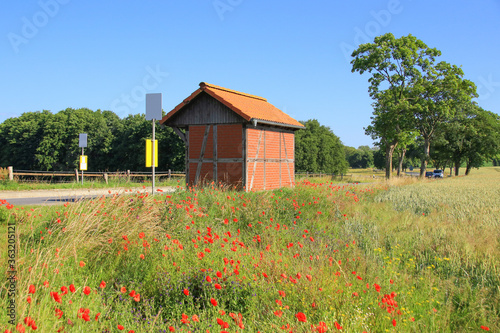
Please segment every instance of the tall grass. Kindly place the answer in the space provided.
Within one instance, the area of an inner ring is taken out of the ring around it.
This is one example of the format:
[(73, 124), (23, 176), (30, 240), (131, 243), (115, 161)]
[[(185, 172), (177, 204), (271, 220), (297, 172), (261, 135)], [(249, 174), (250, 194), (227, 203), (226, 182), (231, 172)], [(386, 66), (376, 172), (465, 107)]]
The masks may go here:
[[(347, 332), (470, 332), (488, 328), (494, 331), (500, 329), (499, 263), (500, 259), (499, 222), (499, 173), (492, 168), (491, 172), (474, 176), (403, 184), (380, 183), (337, 186), (329, 182), (303, 180), (295, 188), (264, 192), (244, 193), (214, 187), (194, 188), (166, 195), (151, 196), (145, 193), (125, 194), (62, 206), (29, 210), (0, 208), (11, 220), (16, 221), (18, 234), (18, 273), (17, 322), (23, 325), (26, 317), (33, 318), (39, 332), (53, 332), (63, 327), (65, 332), (116, 332), (123, 326), (125, 331), (146, 332), (182, 331), (209, 332), (320, 332), (341, 330)], [(61, 288), (71, 285), (77, 290), (63, 295)], [(12, 328), (2, 314), (1, 329)], [(5, 288), (1, 288), (2, 307), (7, 303)], [(460, 195), (444, 199), (450, 193)], [(29, 285), (37, 290), (29, 294)]]

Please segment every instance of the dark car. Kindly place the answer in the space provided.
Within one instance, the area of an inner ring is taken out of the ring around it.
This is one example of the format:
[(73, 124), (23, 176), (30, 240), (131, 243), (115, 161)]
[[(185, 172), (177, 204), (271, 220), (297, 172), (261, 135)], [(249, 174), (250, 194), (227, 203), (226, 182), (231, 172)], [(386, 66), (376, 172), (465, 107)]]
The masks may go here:
[(426, 178), (432, 178), (434, 177), (434, 173), (431, 171), (427, 171), (425, 175)]

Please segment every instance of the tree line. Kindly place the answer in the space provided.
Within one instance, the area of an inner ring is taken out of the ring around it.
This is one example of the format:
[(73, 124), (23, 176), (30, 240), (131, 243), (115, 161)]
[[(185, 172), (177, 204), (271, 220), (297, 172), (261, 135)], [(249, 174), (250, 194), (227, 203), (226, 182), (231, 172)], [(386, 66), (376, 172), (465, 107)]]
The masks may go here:
[[(88, 147), (83, 151), (88, 157), (89, 171), (147, 171), (151, 169), (145, 167), (145, 140), (152, 138), (152, 123), (146, 120), (143, 114), (130, 115), (122, 119), (111, 111), (92, 110), (85, 108), (76, 109), (68, 108), (54, 114), (47, 110), (32, 112), (27, 112), (16, 118), (9, 118), (0, 124), (0, 167), (13, 166), (19, 170), (65, 171), (77, 169), (81, 152), (79, 145), (79, 133), (88, 133)], [(184, 142), (168, 127), (157, 126), (155, 135), (159, 145), (159, 170), (169, 170), (184, 170)]]
[[(24, 113), (18, 117), (8, 119), (0, 124), (0, 167), (14, 166), (18, 170), (64, 171), (73, 170), (78, 167), (81, 150), (79, 146), (79, 133), (88, 133), (88, 147), (83, 151), (88, 157), (88, 171), (105, 171), (110, 172), (130, 170), (137, 171), (150, 171), (145, 166), (145, 140), (152, 138), (152, 123), (146, 120), (143, 114), (130, 115), (122, 119), (111, 111), (92, 110), (85, 108), (76, 109), (68, 108), (54, 114), (48, 110)], [(301, 172), (345, 173), (349, 165), (345, 157), (344, 146), (338, 137), (327, 127), (319, 124), (317, 120), (302, 121), (306, 129), (296, 132), (295, 153), (296, 170)], [(171, 128), (156, 125), (156, 135), (159, 146), (159, 170), (170, 170), (182, 171), (185, 167), (185, 147), (183, 142)]]
[(424, 176), (428, 162), (434, 159), (434, 166), (453, 166), (457, 176), (460, 165), (466, 164), (466, 175), (472, 168), (481, 166), (485, 161), (498, 158), (500, 151), (500, 117), (494, 113), (483, 109), (472, 99), (478, 96), (473, 82), (464, 78), (464, 72), (460, 67), (443, 61), (437, 62), (437, 57), (441, 56), (441, 51), (428, 47), (425, 43), (411, 35), (395, 38), (393, 34), (389, 33), (374, 38), (374, 43), (361, 44), (352, 54), (352, 72), (370, 73), (368, 93), (373, 100), (373, 113), (371, 125), (364, 129), (384, 152), (386, 177), (390, 178), (393, 167), (393, 155), (397, 156), (398, 173), (403, 166), (409, 147), (419, 146), (422, 150), (420, 157), (420, 176)]

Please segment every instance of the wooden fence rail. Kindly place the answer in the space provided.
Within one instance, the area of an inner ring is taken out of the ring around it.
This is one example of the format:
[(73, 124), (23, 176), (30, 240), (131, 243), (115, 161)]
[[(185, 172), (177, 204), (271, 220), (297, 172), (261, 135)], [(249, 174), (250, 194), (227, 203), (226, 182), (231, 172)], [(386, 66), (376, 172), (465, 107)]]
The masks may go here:
[[(14, 180), (14, 177), (52, 177), (50, 178), (59, 177), (74, 177), (78, 183), (81, 173), (76, 168), (73, 172), (67, 171), (44, 171), (22, 170), (14, 170), (13, 167), (7, 167), (9, 180)], [(109, 178), (116, 177), (127, 178), (128, 181), (133, 177), (151, 177), (152, 172), (127, 171), (121, 172), (84, 172), (84, 177), (103, 178), (107, 183)], [(167, 170), (169, 171), (160, 172), (156, 171), (155, 174), (156, 177), (168, 177), (169, 180), (173, 177), (186, 177), (183, 172)]]
[[(9, 180), (14, 180), (14, 177), (74, 177), (78, 183), (81, 173), (76, 168), (73, 172), (67, 171), (44, 171), (22, 170), (14, 170), (13, 167), (8, 167), (8, 174)], [(152, 177), (152, 172), (143, 172), (126, 170), (122, 172), (84, 172), (84, 177), (103, 178), (107, 183), (109, 178), (118, 177), (127, 179), (127, 181), (134, 177)], [(342, 180), (349, 181), (353, 179), (354, 174), (340, 174), (340, 175), (325, 173), (314, 173), (303, 172), (299, 173), (295, 173), (296, 178), (313, 177), (328, 177), (334, 180)], [(170, 170), (166, 171), (155, 172), (155, 177), (166, 177), (170, 179), (173, 177), (185, 177), (185, 173), (181, 171), (173, 171)], [(355, 177), (374, 178), (383, 178), (382, 176), (360, 175), (356, 174)]]

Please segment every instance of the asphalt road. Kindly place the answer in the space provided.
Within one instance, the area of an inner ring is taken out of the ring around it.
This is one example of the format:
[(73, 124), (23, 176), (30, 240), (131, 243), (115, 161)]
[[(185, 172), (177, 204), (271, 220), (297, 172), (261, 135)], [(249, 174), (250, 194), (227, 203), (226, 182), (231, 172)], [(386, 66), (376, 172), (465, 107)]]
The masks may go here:
[[(111, 196), (115, 194), (128, 194), (140, 192), (147, 192), (151, 193), (151, 188), (140, 188), (127, 189), (125, 188), (101, 189), (56, 190), (42, 190), (20, 191), (0, 191), (0, 199), (6, 200), (11, 204), (15, 206), (38, 205), (55, 205), (87, 199), (99, 198), (103, 196)], [(161, 187), (156, 189), (158, 193), (165, 193), (172, 192), (176, 189), (173, 187)]]

